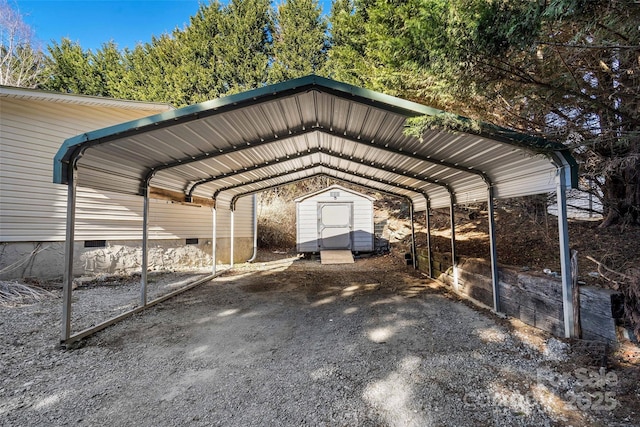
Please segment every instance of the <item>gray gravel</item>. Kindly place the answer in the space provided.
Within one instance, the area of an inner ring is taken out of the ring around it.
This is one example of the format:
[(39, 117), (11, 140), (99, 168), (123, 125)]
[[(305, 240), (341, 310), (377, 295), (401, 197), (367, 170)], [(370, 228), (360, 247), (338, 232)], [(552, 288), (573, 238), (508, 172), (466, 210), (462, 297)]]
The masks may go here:
[[(595, 408), (596, 393), (609, 391), (617, 399), (622, 390), (612, 381), (603, 387), (581, 383), (575, 370), (581, 367), (592, 373), (599, 369), (571, 363), (569, 346), (538, 331), (510, 323), (463, 304), (402, 265), (402, 261), (389, 257), (364, 259), (347, 266), (321, 266), (317, 261), (289, 260), (246, 265), (94, 335), (72, 351), (57, 348), (62, 301), (53, 298), (28, 306), (0, 309), (0, 424), (4, 426), (110, 425), (161, 426), (236, 426), (313, 425), (342, 426), (611, 425), (638, 425), (635, 413), (620, 415), (618, 408)], [(85, 327), (136, 301), (137, 285), (122, 283), (118, 285), (81, 287), (74, 292), (75, 322)], [(164, 275), (155, 282), (158, 287), (185, 280), (185, 275)], [(589, 406), (574, 396), (593, 396)]]

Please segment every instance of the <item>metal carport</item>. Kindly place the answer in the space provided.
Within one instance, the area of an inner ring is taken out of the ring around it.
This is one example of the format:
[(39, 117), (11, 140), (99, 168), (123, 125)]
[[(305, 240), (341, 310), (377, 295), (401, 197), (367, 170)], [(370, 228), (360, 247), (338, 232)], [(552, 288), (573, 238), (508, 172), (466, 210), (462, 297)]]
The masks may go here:
[(68, 195), (62, 341), (68, 342), (79, 338), (70, 334), (71, 300), (76, 188), (78, 184), (87, 187), (142, 196), (144, 200), (141, 309), (146, 307), (148, 202), (150, 195), (161, 193), (182, 202), (206, 201), (213, 206), (214, 238), (215, 243), (215, 206), (228, 202), (232, 213), (239, 197), (321, 174), (409, 199), (412, 213), (448, 206), (452, 215), (452, 249), (456, 279), (454, 205), (488, 200), (490, 224), (489, 229), (495, 310), (499, 311), (497, 267), (493, 221), (493, 199), (545, 193), (556, 190), (558, 196), (565, 335), (573, 335), (573, 309), (570, 291), (571, 279), (565, 189), (577, 187), (577, 165), (564, 145), (484, 124), (479, 132), (465, 131), (426, 130), (420, 138), (405, 134), (407, 118), (424, 115), (435, 116), (447, 113), (423, 105), (316, 76), (301, 78), (198, 104), (83, 134), (66, 140), (54, 158), (54, 182), (68, 185)]

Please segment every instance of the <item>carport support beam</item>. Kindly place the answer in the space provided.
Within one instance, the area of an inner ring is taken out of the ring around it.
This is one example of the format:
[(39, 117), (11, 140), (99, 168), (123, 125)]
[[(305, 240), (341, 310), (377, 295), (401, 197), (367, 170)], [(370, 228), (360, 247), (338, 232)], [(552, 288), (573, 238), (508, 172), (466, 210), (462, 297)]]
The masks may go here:
[(216, 259), (217, 255), (216, 250), (217, 252), (217, 229), (216, 227), (217, 213), (215, 205), (212, 208), (212, 243), (211, 241), (212, 247), (212, 274), (215, 275), (216, 273), (216, 265), (217, 261)]
[(426, 220), (425, 218), (426, 226), (426, 242), (428, 254), (428, 273), (430, 278), (433, 278), (432, 263), (431, 240), (431, 233), (430, 210), (430, 199), (425, 196), (426, 200), (426, 208), (425, 212)]
[(454, 194), (450, 193), (450, 210), (451, 232), (451, 245), (452, 267), (452, 271), (454, 283), (454, 289), (458, 292), (458, 278), (457, 259), (456, 248), (455, 225), (455, 214), (454, 210), (455, 204), (455, 198)]
[(411, 227), (411, 246), (412, 264), (414, 269), (417, 269), (416, 250), (415, 232), (414, 219), (414, 211), (413, 200), (407, 199), (409, 203), (409, 208)]
[(234, 264), (234, 240), (235, 236), (234, 229), (234, 221), (235, 223), (234, 215), (234, 211), (235, 207), (231, 205), (230, 216), (230, 267), (233, 268)]
[(148, 280), (147, 276), (148, 264), (148, 232), (149, 226), (148, 222), (149, 212), (149, 186), (147, 182), (144, 189), (143, 212), (142, 254), (141, 277), (141, 285), (140, 296), (141, 300), (140, 303), (141, 307), (145, 307), (147, 303), (147, 286)]
[(489, 232), (490, 256), (492, 280), (493, 304), (495, 313), (500, 312), (499, 277), (499, 273), (498, 271), (495, 227), (494, 196), (494, 189), (490, 184), (487, 191), (488, 195), (487, 204)]
[(77, 167), (73, 160), (69, 167), (70, 170), (68, 179), (67, 200), (66, 234), (65, 241), (65, 263), (63, 289), (63, 304), (62, 321), (61, 342), (66, 342), (71, 335), (72, 292), (73, 286), (73, 269), (74, 251), (76, 208), (77, 184)]
[(257, 240), (258, 217), (257, 206), (257, 199), (256, 194), (252, 194), (253, 212), (253, 218), (252, 216), (253, 224), (253, 249), (252, 256), (245, 262), (249, 263), (253, 262), (257, 257), (258, 253)]
[(568, 222), (568, 215), (567, 211), (565, 177), (566, 172), (564, 166), (560, 166), (556, 177), (557, 191), (558, 221), (561, 270), (563, 307), (565, 338), (576, 338), (576, 330), (574, 320), (574, 313), (573, 294), (571, 272), (571, 257), (569, 245)]

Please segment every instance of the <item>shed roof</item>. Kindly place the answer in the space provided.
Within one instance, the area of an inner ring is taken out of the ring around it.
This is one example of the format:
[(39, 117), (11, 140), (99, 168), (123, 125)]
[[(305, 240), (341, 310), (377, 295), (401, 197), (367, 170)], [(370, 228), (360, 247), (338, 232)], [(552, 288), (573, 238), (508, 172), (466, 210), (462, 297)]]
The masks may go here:
[(69, 166), (77, 161), (79, 184), (97, 189), (143, 195), (147, 184), (191, 196), (231, 199), (315, 175), (322, 174), (411, 198), (417, 211), (426, 209), (425, 195), (435, 208), (449, 206), (451, 193), (458, 204), (487, 200), (487, 185), (493, 186), (496, 197), (511, 197), (555, 191), (557, 167), (568, 167), (566, 186), (577, 186), (577, 164), (563, 145), (494, 126), (483, 126), (481, 133), (428, 130), (419, 138), (405, 134), (406, 119), (422, 115), (441, 115), (443, 111), (401, 99), (316, 76), (308, 76), (297, 79), (194, 105), (83, 134), (65, 141), (54, 159), (54, 182), (68, 184)]
[(365, 194), (360, 193), (356, 191), (349, 189), (337, 184), (335, 184), (326, 188), (309, 193), (299, 197), (294, 200), (297, 203), (321, 194), (330, 192), (334, 190), (339, 190), (350, 194), (355, 195), (367, 200), (371, 201), (375, 201), (375, 198)]
[(149, 102), (117, 99), (104, 97), (63, 93), (38, 89), (16, 87), (10, 86), (0, 85), (0, 98), (27, 99), (25, 100), (56, 102), (67, 104), (71, 104), (100, 107), (110, 107), (131, 110), (148, 110), (154, 112), (160, 112), (164, 111), (175, 110), (175, 107), (168, 103)]

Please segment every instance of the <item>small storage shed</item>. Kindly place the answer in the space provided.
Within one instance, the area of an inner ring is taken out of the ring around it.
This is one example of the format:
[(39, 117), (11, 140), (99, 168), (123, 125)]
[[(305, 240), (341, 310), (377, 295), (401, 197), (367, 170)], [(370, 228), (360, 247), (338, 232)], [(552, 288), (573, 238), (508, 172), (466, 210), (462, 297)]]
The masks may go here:
[(338, 185), (334, 185), (327, 188), (301, 197), (296, 200), (297, 252), (318, 252), (322, 250), (350, 250), (354, 252), (372, 252), (374, 248), (374, 229), (373, 198)]

